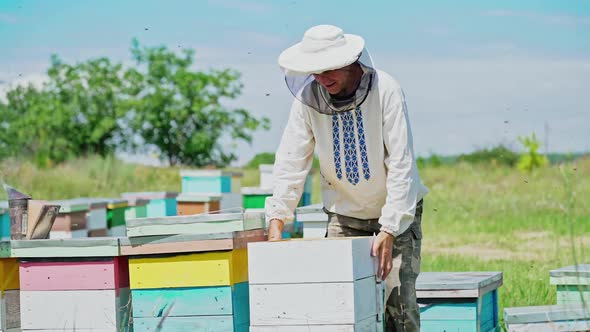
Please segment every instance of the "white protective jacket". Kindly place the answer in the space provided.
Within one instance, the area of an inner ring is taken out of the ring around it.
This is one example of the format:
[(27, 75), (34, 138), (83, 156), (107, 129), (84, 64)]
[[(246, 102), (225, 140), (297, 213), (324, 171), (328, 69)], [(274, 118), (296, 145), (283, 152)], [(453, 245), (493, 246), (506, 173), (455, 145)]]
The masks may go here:
[(428, 190), (422, 183), (416, 166), (411, 129), (403, 91), (398, 83), (387, 73), (377, 70), (375, 82), (365, 101), (356, 110), (330, 115), (321, 114), (296, 99), (292, 106), (288, 122), (277, 151), (273, 175), (275, 182), (273, 196), (267, 198), (265, 206), (267, 222), (273, 218), (289, 222), (293, 220), (295, 209), (302, 194), (307, 174), (311, 167), (315, 148), (320, 161), (321, 187), (324, 206), (330, 212), (361, 219), (378, 219), (382, 229), (396, 236), (407, 230), (413, 221), (417, 203), (425, 196)]

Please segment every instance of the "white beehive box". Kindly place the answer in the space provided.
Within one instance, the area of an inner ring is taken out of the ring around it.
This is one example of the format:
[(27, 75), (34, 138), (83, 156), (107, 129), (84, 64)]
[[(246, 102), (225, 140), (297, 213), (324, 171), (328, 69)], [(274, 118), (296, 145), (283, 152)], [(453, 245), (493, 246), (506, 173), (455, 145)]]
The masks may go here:
[(250, 317), (251, 331), (293, 331), (301, 329), (323, 331), (346, 330), (357, 331), (364, 325), (363, 331), (381, 331), (383, 310), (383, 291), (375, 276), (376, 266), (376, 259), (370, 255), (373, 237), (357, 237), (355, 238), (301, 239), (273, 242), (250, 243), (248, 249), (250, 296)]

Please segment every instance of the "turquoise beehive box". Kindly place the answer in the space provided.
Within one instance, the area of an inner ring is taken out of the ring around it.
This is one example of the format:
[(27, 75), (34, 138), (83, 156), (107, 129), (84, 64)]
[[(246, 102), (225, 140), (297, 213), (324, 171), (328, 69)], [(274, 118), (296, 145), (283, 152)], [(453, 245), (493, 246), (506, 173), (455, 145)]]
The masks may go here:
[(448, 331), (466, 332), (473, 331), (485, 332), (498, 330), (499, 326), (498, 299), (498, 288), (502, 285), (503, 277), (501, 272), (421, 272), (416, 283), (417, 300), (420, 305), (421, 332)]
[(10, 240), (10, 218), (9, 213), (8, 202), (6, 201), (0, 201), (0, 240)]
[(122, 194), (122, 197), (127, 200), (140, 199), (144, 199), (149, 200), (147, 207), (147, 217), (154, 217), (177, 216), (177, 203), (176, 198), (179, 194), (175, 192), (128, 192)]
[(232, 174), (233, 173), (219, 170), (180, 170), (182, 193), (208, 193), (215, 194), (228, 193), (232, 192)]
[(559, 305), (563, 304), (590, 303), (590, 264), (579, 264), (577, 265), (569, 266), (553, 270), (550, 271), (550, 284), (556, 286), (557, 294), (557, 304)]

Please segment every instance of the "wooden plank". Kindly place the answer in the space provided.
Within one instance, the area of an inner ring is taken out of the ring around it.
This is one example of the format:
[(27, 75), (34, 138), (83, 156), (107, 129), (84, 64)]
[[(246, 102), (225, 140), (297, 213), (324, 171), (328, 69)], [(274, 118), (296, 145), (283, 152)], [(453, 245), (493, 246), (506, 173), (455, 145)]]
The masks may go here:
[[(376, 267), (376, 258), (370, 255), (372, 244), (372, 237), (353, 237), (349, 238), (309, 239), (295, 239), (273, 242), (257, 242), (248, 244), (249, 258), (249, 283), (254, 284), (292, 283), (313, 282), (347, 282), (375, 275)], [(305, 269), (299, 264), (293, 264), (293, 262), (305, 262)]]
[(560, 276), (562, 277), (550, 277), (550, 284), (553, 285), (590, 285), (590, 277), (565, 276)]
[(481, 297), (487, 293), (496, 289), (502, 285), (503, 280), (501, 272), (422, 272), (418, 277), (416, 284), (416, 288), (417, 298), (476, 298)]
[(67, 239), (80, 238), (84, 238), (88, 237), (88, 231), (85, 229), (78, 229), (80, 230), (68, 231), (57, 231), (51, 230), (49, 234), (49, 239)]
[(127, 200), (130, 199), (146, 199), (150, 200), (155, 199), (176, 198), (179, 194), (177, 192), (125, 192), (121, 194), (122, 198)]
[(504, 308), (504, 319), (507, 324), (518, 324), (535, 323), (578, 320), (590, 320), (590, 304), (586, 304), (586, 308), (581, 304), (573, 304), (569, 305), (534, 306), (524, 307)]
[(20, 328), (20, 290), (10, 290), (8, 291), (4, 291), (2, 295), (2, 299), (0, 301), (0, 330), (5, 331), (12, 329)]
[(510, 324), (508, 327), (508, 332), (544, 332), (567, 331), (590, 331), (590, 320), (583, 320), (581, 321), (559, 322), (533, 323), (527, 324)]
[(450, 290), (471, 289), (480, 289), (486, 286), (502, 279), (502, 272), (422, 272), (417, 279), (416, 288), (422, 290), (435, 290), (446, 289)]
[(45, 290), (49, 291), (58, 290), (97, 290), (127, 288), (129, 287), (129, 283), (128, 262), (126, 257), (116, 257), (113, 259), (99, 260), (61, 261), (20, 261), (20, 286), (22, 290), (36, 290), (40, 291)]
[(15, 290), (20, 288), (19, 271), (18, 273), (19, 267), (18, 260), (14, 258), (2, 258), (0, 261), (0, 292), (7, 290)]
[(248, 323), (249, 319), (248, 302), (248, 283), (240, 283), (233, 286), (226, 286), (205, 287), (191, 288), (145, 289), (132, 290), (133, 312), (133, 318), (150, 317), (161, 317), (166, 314), (169, 317), (198, 316), (234, 315), (234, 321), (244, 323)]
[(550, 271), (550, 277), (581, 277), (590, 278), (590, 264), (577, 264), (579, 265), (574, 265), (561, 268)]
[(266, 237), (262, 229), (244, 231), (223, 233), (174, 235), (168, 236), (156, 236), (129, 238), (121, 238), (121, 255), (139, 255), (171, 253), (218, 251), (246, 248), (248, 243), (253, 242), (265, 241)]
[(248, 258), (246, 249), (238, 249), (233, 251), (197, 253), (164, 257), (134, 258), (129, 258), (130, 284), (132, 289), (159, 288), (192, 287), (233, 285), (248, 280)]
[(252, 325), (326, 325), (353, 324), (369, 317), (377, 317), (377, 289), (375, 277), (369, 277), (352, 282), (330, 283), (267, 284), (250, 285), (250, 317)]
[(90, 201), (85, 201), (78, 199), (67, 199), (65, 200), (60, 200), (50, 201), (50, 204), (60, 205), (59, 214), (67, 213), (80, 212), (80, 211), (85, 212), (90, 210)]
[(82, 197), (80, 198), (76, 198), (68, 200), (69, 201), (75, 203), (87, 204), (88, 205), (88, 209), (106, 209), (107, 206), (109, 202), (108, 199), (94, 198)]
[(124, 288), (119, 291), (118, 297), (116, 290), (90, 290), (68, 291), (21, 291), (21, 328), (29, 330), (56, 329), (71, 329), (82, 330), (87, 329), (124, 330), (129, 324), (129, 290)]
[(119, 243), (117, 238), (82, 238), (78, 239), (53, 239), (31, 240), (19, 240), (11, 241), (11, 256), (21, 258), (50, 257), (113, 257), (119, 255)]
[(158, 218), (153, 218), (131, 219), (127, 221), (127, 236), (130, 237), (159, 235), (196, 234), (214, 233), (240, 231), (252, 229), (260, 229), (264, 228), (264, 222), (253, 220), (243, 220), (243, 213), (222, 213), (218, 214), (207, 214), (187, 216), (177, 216)]
[(319, 204), (315, 204), (298, 207), (294, 210), (297, 216), (301, 216), (310, 214), (315, 215), (315, 214), (319, 214), (327, 216), (323, 209), (324, 207), (323, 203), (317, 203)]
[(370, 317), (355, 324), (346, 324), (324, 325), (312, 325), (304, 326), (292, 325), (270, 326), (262, 326), (254, 325), (250, 326), (250, 332), (298, 332), (302, 331), (311, 332), (382, 332), (383, 330), (382, 322), (376, 321), (375, 317)]

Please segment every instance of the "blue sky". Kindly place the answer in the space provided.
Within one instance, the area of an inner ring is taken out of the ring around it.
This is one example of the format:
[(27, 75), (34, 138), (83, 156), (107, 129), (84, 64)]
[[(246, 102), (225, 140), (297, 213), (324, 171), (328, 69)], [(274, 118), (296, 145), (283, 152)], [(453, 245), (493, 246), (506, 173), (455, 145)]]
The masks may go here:
[(387, 71), (400, 81), (408, 99), (416, 152), (423, 156), (431, 153), (454, 154), (502, 143), (518, 148), (517, 137), (535, 132), (544, 141), (547, 137), (549, 151), (569, 152), (590, 150), (590, 28), (590, 0), (520, 1), (245, 1), (230, 0), (208, 1), (126, 1), (104, 0), (68, 1), (0, 0), (0, 94), (14, 84), (42, 81), (51, 54), (56, 53), (70, 63), (104, 55), (125, 63), (130, 63), (129, 45), (134, 36), (144, 45), (165, 45), (173, 49), (192, 48), (197, 52), (196, 65), (199, 69), (232, 67), (243, 72), (244, 94), (238, 99), (227, 104), (241, 106), (272, 119), (272, 130), (256, 134), (253, 145), (238, 144), (241, 163), (257, 152), (275, 151), (292, 99), (284, 84), (275, 59), (281, 51), (299, 40), (306, 29), (317, 24), (335, 24), (347, 32), (362, 35), (377, 67)]

